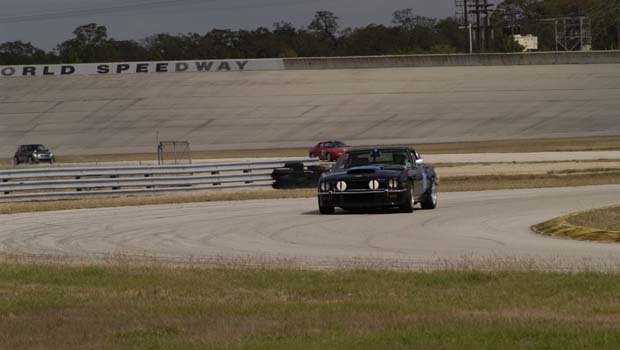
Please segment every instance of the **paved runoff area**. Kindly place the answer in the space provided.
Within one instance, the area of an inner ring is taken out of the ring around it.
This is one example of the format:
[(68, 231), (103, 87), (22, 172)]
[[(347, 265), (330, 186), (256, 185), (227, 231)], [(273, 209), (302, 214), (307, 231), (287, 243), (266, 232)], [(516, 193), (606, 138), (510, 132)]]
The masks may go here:
[(530, 231), (530, 226), (567, 213), (613, 204), (620, 198), (620, 185), (607, 186), (497, 191), (440, 194), (439, 207), (435, 210), (417, 210), (411, 214), (391, 212), (367, 214), (338, 212), (334, 215), (318, 215), (316, 199), (266, 200), (238, 202), (172, 205), (49, 212), (0, 216), (0, 252), (12, 254), (40, 254), (89, 258), (116, 255), (138, 256), (185, 261), (202, 259), (233, 262), (237, 260), (264, 262), (283, 260), (297, 262), (303, 266), (338, 267), (349, 260), (369, 264), (393, 264), (414, 269), (432, 268), (450, 261), (457, 262), (464, 258), (525, 261), (551, 269), (578, 268), (604, 268), (620, 262), (620, 245), (582, 242), (540, 236)]
[(187, 72), (183, 73), (80, 76), (8, 77), (0, 79), (0, 157), (11, 157), (20, 143), (45, 143), (58, 155), (80, 155), (155, 152), (157, 140), (188, 140), (194, 150), (251, 149), (310, 146), (320, 140), (336, 138), (354, 144), (380, 144), (384, 142), (410, 144), (441, 142), (610, 135), (620, 135), (618, 112), (620, 108), (620, 71), (617, 64), (574, 65), (399, 68), (222, 72)]

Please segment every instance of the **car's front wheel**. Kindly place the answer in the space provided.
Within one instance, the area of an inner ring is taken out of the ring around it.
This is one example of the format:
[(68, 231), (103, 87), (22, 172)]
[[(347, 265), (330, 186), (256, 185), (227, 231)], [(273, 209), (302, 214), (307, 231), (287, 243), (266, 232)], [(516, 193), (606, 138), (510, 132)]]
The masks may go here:
[(421, 203), (422, 208), (425, 209), (435, 209), (437, 206), (438, 199), (437, 190), (437, 185), (435, 181), (432, 181), (431, 187), (428, 192), (428, 193), (425, 198)]
[(14, 165), (19, 165), (20, 163), (18, 157), (14, 157)]
[(335, 210), (336, 209), (332, 206), (322, 206), (319, 199), (319, 210), (320, 214), (325, 215), (327, 215), (334, 214)]
[(414, 192), (414, 188), (413, 184), (410, 184), (407, 192), (405, 198), (405, 200), (403, 204), (401, 204), (400, 208), (401, 212), (406, 213), (411, 213), (414, 211), (415, 199)]

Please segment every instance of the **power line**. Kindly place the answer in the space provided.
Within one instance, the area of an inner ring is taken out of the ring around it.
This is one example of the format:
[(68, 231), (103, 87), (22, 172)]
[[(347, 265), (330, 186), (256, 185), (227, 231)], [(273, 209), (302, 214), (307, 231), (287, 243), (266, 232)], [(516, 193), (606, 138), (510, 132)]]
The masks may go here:
[(0, 24), (16, 23), (75, 17), (108, 14), (119, 12), (151, 9), (175, 6), (186, 4), (192, 4), (212, 2), (217, 0), (158, 0), (156, 1), (143, 1), (120, 5), (94, 8), (89, 8), (67, 9), (59, 11), (42, 12), (38, 13), (14, 16), (4, 17), (0, 17)]
[[(119, 5), (95, 8), (87, 8), (65, 9), (57, 11), (53, 11), (5, 17), (0, 17), (0, 24), (16, 23), (37, 21), (85, 16), (93, 16), (107, 14), (144, 10), (176, 6), (187, 4), (214, 3), (218, 0), (159, 0), (155, 1), (141, 1), (128, 4)], [(234, 6), (210, 7), (210, 11), (219, 10), (226, 10), (242, 8), (246, 9), (249, 8), (264, 8), (276, 6), (291, 6), (313, 2), (333, 2), (333, 0), (305, 0), (293, 1), (290, 0), (286, 1), (274, 1), (260, 4), (238, 5)]]

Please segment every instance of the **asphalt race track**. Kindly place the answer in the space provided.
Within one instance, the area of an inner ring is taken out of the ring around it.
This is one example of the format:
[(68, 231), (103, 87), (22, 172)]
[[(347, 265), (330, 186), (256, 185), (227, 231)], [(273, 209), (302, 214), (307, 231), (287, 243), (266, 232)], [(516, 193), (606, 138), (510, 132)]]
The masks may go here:
[(81, 210), (0, 216), (0, 251), (11, 254), (39, 254), (91, 258), (117, 254), (186, 261), (195, 260), (276, 262), (281, 261), (314, 267), (339, 267), (353, 263), (398, 266), (416, 269), (434, 268), (447, 261), (456, 262), (465, 260), (516, 261), (535, 264), (550, 269), (583, 268), (607, 268), (620, 265), (620, 245), (582, 242), (538, 236), (529, 230), (531, 225), (571, 212), (613, 204), (620, 198), (620, 185), (589, 187), (495, 191), (440, 194), (439, 209), (432, 211), (418, 210), (411, 214), (392, 213), (356, 214), (339, 212), (331, 217), (317, 214), (316, 199), (272, 200)]

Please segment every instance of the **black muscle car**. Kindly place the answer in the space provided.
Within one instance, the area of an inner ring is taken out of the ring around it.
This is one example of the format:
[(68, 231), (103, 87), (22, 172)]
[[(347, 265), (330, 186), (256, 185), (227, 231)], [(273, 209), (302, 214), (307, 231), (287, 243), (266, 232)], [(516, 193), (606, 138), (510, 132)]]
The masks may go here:
[(318, 199), (320, 214), (333, 214), (336, 206), (345, 210), (374, 209), (394, 207), (398, 208), (403, 212), (412, 212), (416, 203), (420, 203), (423, 209), (435, 209), (437, 205), (437, 191), (438, 179), (433, 167), (426, 165), (421, 157), (415, 150), (408, 147), (380, 147), (376, 148), (359, 148), (349, 150), (343, 154), (330, 172), (323, 174), (319, 180)]

